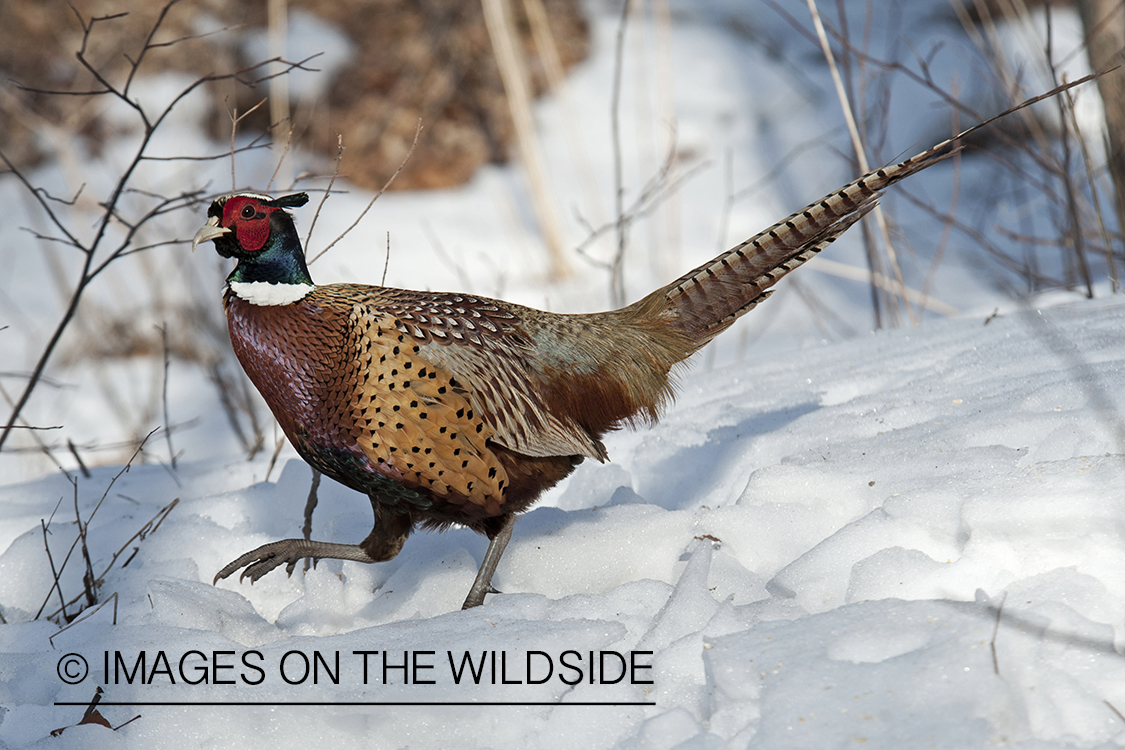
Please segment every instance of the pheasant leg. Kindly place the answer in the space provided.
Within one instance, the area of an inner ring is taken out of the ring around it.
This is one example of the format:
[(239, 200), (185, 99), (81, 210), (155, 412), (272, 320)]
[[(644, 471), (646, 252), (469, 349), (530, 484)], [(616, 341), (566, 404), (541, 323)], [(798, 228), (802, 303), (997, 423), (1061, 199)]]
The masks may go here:
[(226, 578), (241, 568), (246, 568), (239, 577), (239, 581), (249, 578), (252, 584), (282, 564), (286, 564), (286, 573), (291, 576), (298, 561), (303, 558), (311, 557), (315, 561), (321, 559), (339, 559), (367, 563), (377, 562), (361, 546), (335, 543), (313, 541), (302, 539), (287, 539), (266, 544), (244, 554), (221, 569), (214, 578), (213, 583)]
[(511, 537), (516, 515), (511, 513), (497, 534), (491, 540), (475, 580), (463, 605), (462, 609), (469, 609), (483, 604), (486, 594), (501, 593), (492, 586), (491, 581), (499, 561)]

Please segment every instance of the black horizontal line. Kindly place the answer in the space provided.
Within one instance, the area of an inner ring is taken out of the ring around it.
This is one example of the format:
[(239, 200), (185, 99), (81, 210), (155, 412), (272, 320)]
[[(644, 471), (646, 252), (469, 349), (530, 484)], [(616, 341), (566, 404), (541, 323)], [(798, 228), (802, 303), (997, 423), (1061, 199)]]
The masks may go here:
[[(549, 701), (537, 702), (485, 701), (199, 701), (195, 702), (173, 701), (103, 701), (98, 702), (99, 706), (318, 706), (326, 707), (337, 706), (494, 706), (513, 707), (562, 706), (656, 706), (655, 701), (587, 702), (553, 702)], [(53, 706), (89, 706), (89, 701), (64, 702), (56, 701)]]

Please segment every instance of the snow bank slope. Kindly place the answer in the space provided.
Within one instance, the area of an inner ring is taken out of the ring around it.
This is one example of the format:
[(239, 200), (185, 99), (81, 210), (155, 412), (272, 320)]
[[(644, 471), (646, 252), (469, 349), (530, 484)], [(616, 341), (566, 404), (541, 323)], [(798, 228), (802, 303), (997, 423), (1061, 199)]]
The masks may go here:
[[(656, 428), (611, 436), (612, 465), (587, 464), (522, 519), (495, 582), (505, 593), (470, 613), (457, 610), (484, 549), (484, 540), (464, 530), (412, 537), (398, 559), (377, 567), (328, 562), (288, 580), (277, 571), (254, 586), (208, 582), (222, 564), (255, 544), (298, 533), (309, 470), (291, 461), (276, 482), (261, 483), (265, 462), (134, 468), (115, 483), (87, 531), (96, 573), (139, 527), (176, 496), (181, 502), (107, 578), (102, 594), (119, 593), (116, 627), (109, 606), (59, 635), (50, 623), (31, 622), (52, 581), (38, 523), (65, 497), (51, 525), (52, 558), (58, 566), (74, 538), (72, 488), (61, 475), (0, 489), (0, 604), (9, 623), (0, 633), (0, 741), (11, 747), (253, 747), (678, 747), (940, 747), (1091, 747), (1125, 739), (1125, 724), (1106, 703), (1125, 710), (1125, 637), (1125, 462), (1121, 416), (1125, 411), (1125, 304), (1111, 300), (887, 333), (684, 377), (678, 403)], [(325, 483), (314, 536), (355, 542), (370, 528), (365, 498)], [(96, 725), (70, 728), (56, 741), (47, 732), (77, 722), (83, 709), (53, 703), (88, 700), (97, 684), (105, 690), (103, 714), (116, 726), (139, 712), (143, 716), (116, 734)], [(150, 702), (426, 702), (407, 706), (114, 706)], [(87, 519), (116, 469), (79, 481), (78, 504)], [(91, 671), (81, 684), (65, 685), (56, 672), (65, 654), (82, 654)], [(67, 597), (80, 592), (81, 563), (71, 560), (61, 582)], [(535, 705), (461, 706), (461, 701)], [(617, 683), (622, 663), (637, 665)]]

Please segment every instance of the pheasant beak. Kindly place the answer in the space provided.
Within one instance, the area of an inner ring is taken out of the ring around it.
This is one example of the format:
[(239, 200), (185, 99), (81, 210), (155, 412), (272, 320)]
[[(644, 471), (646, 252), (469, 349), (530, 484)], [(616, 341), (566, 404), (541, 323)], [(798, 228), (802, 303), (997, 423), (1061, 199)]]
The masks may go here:
[(206, 224), (197, 231), (194, 236), (192, 242), (192, 251), (194, 252), (198, 244), (204, 242), (213, 240), (225, 234), (230, 233), (230, 229), (219, 226), (219, 216), (213, 216), (207, 220)]

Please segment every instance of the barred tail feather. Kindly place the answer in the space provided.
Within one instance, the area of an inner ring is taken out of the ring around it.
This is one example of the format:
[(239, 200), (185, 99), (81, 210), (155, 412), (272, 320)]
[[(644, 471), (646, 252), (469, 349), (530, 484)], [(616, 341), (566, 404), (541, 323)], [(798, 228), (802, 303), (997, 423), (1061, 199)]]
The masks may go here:
[(635, 304), (635, 313), (662, 319), (668, 327), (693, 341), (697, 350), (770, 295), (770, 289), (784, 276), (809, 260), (829, 245), (876, 206), (880, 195), (887, 187), (952, 155), (960, 147), (955, 145), (961, 134), (899, 164), (875, 170), (802, 209), (739, 245), (696, 268)]
[(1002, 112), (899, 164), (874, 170), (790, 216), (761, 233), (706, 263), (621, 311), (646, 326), (663, 328), (685, 346), (685, 357), (705, 344), (770, 295), (771, 287), (785, 275), (810, 259), (830, 244), (875, 206), (881, 193), (890, 186), (957, 153), (964, 138), (1017, 111), (1102, 75), (1097, 73), (1062, 85)]

